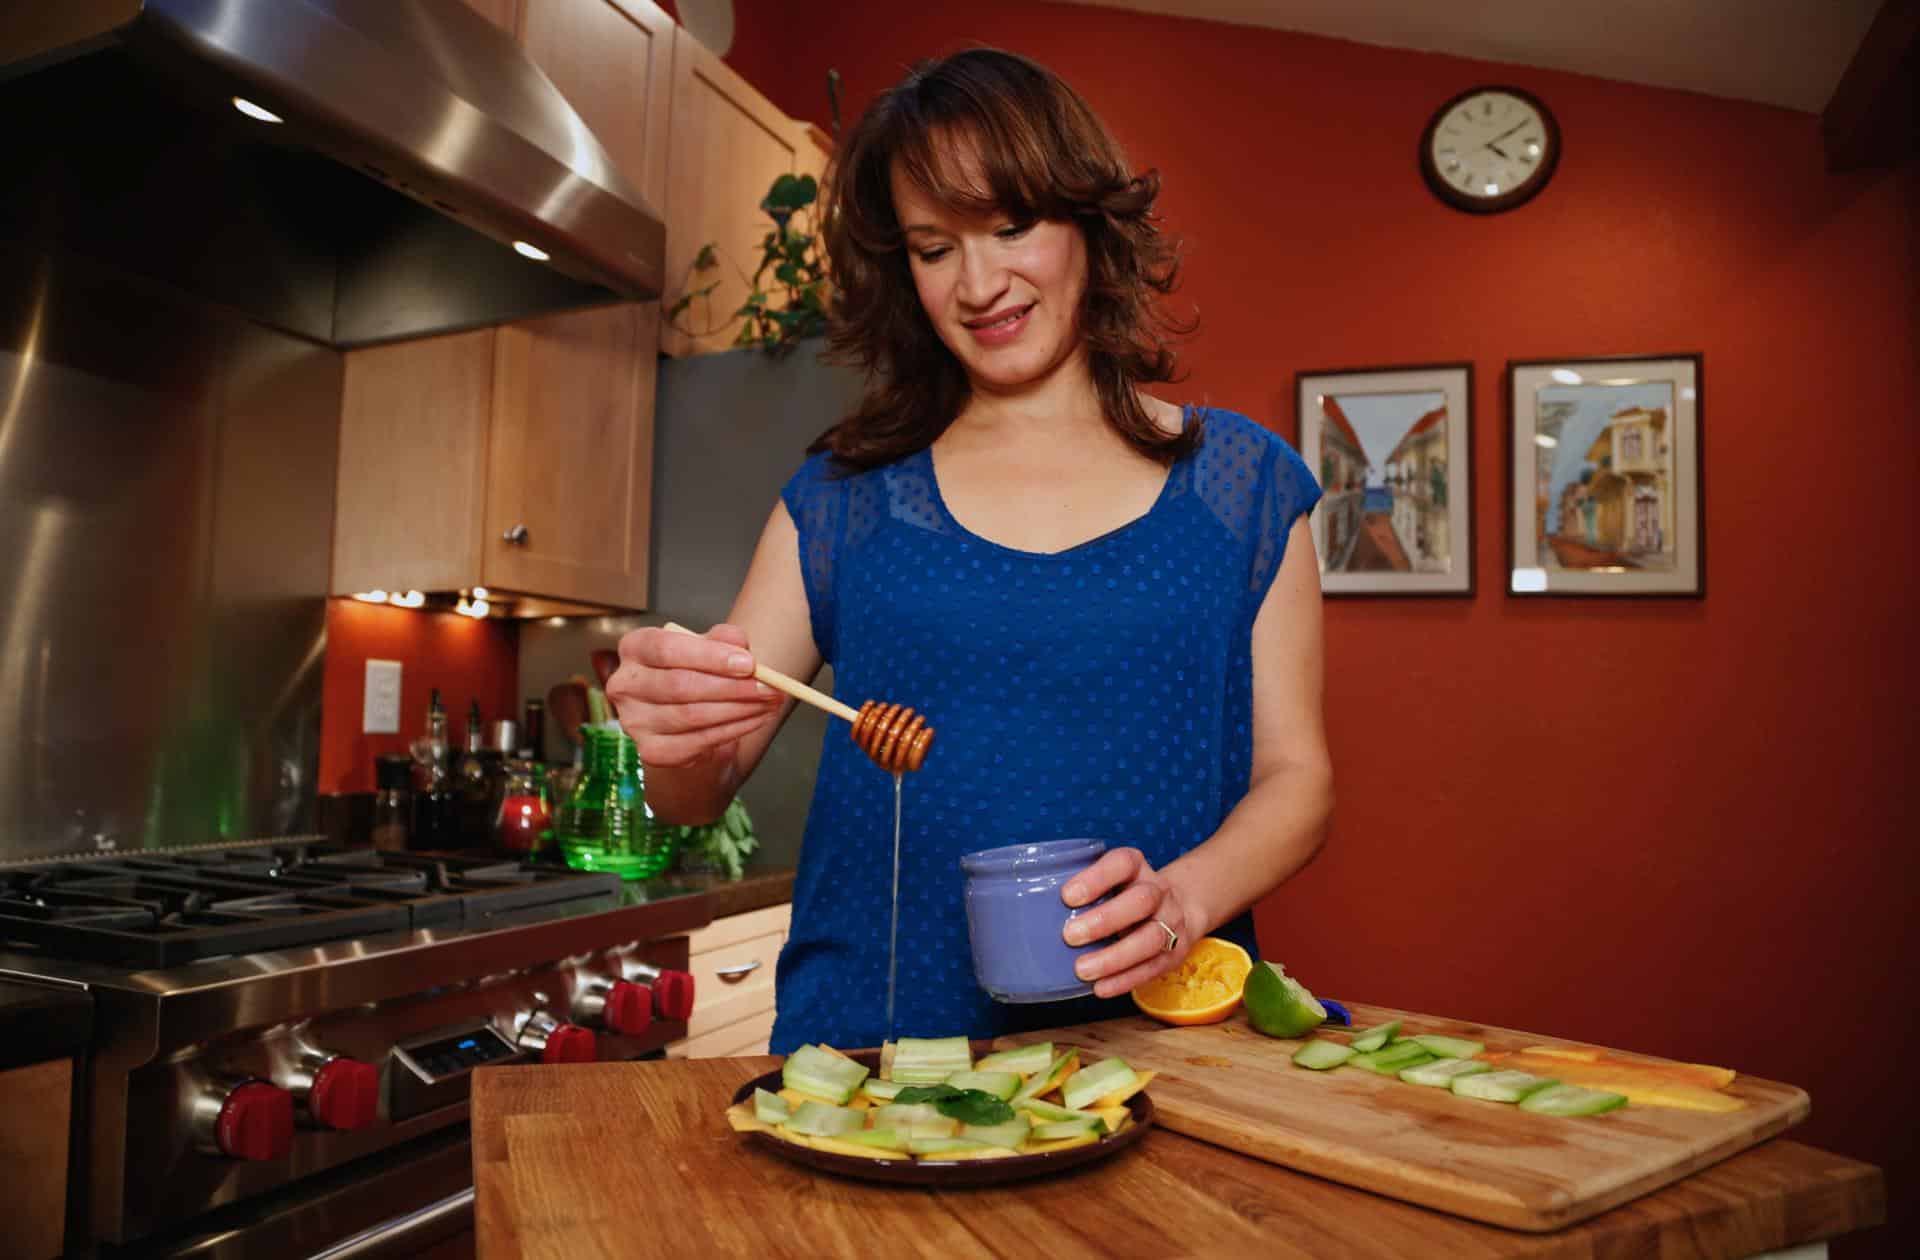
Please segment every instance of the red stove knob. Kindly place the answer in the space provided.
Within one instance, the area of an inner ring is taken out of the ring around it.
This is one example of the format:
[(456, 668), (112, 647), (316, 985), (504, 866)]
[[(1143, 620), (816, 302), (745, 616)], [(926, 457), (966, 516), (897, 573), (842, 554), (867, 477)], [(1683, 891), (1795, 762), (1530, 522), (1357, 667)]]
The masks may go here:
[(356, 1060), (336, 1057), (326, 1062), (314, 1073), (309, 1100), (309, 1109), (314, 1119), (323, 1125), (338, 1130), (360, 1129), (372, 1125), (377, 1117), (380, 1074), (375, 1066)]
[(554, 1028), (547, 1035), (541, 1054), (541, 1063), (548, 1064), (595, 1062), (597, 1058), (597, 1041), (593, 1031), (571, 1024), (563, 1024)]
[(618, 981), (613, 984), (606, 995), (603, 1019), (609, 1029), (622, 1035), (635, 1036), (643, 1034), (651, 1024), (655, 996), (649, 986), (628, 981)]
[(284, 1157), (290, 1149), (294, 1130), (294, 1098), (288, 1090), (260, 1081), (248, 1081), (235, 1087), (226, 1095), (214, 1125), (215, 1145), (224, 1154), (237, 1159), (264, 1161)]
[(656, 1014), (663, 1019), (684, 1022), (690, 1017), (694, 1006), (694, 976), (688, 972), (673, 970), (663, 970), (652, 983)]

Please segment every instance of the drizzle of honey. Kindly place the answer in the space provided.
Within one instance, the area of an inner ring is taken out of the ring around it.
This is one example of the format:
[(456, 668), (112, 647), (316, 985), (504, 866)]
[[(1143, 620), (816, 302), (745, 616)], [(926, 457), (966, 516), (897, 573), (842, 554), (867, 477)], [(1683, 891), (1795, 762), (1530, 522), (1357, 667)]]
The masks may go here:
[(895, 801), (893, 843), (892, 909), (891, 913), (886, 1013), (887, 1038), (891, 1040), (894, 1035), (895, 997), (897, 970), (897, 951), (900, 869), (901, 803), (903, 772), (896, 771), (893, 775)]

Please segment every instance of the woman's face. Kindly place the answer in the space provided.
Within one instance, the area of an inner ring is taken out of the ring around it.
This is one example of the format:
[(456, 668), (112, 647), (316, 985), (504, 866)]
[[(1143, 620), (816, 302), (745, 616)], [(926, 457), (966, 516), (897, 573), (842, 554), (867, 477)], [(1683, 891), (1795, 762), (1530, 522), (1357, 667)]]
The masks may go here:
[(976, 388), (997, 392), (1016, 389), (1050, 375), (1079, 350), (1079, 315), (1087, 281), (1086, 245), (1082, 230), (1070, 222), (1041, 220), (1023, 223), (1002, 214), (971, 215), (944, 206), (906, 178), (896, 164), (892, 178), (892, 194), (919, 299), (940, 339), (959, 359)]

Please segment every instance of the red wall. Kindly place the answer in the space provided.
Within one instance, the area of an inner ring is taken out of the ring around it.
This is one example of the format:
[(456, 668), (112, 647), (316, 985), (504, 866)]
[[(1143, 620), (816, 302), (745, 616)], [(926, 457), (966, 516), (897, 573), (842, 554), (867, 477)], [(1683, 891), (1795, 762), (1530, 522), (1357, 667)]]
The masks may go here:
[[(1800, 1139), (1887, 1167), (1897, 1224), (1848, 1253), (1920, 1254), (1920, 1236), (1901, 1201), (1920, 1197), (1913, 1139), (1920, 1103), (1900, 1063), (1916, 1035), (1915, 720), (1916, 532), (1908, 499), (1920, 460), (1916, 247), (1920, 170), (1825, 174), (1814, 116), (1570, 75), (1117, 10), (996, 0), (952, 6), (738, 0), (734, 65), (788, 112), (825, 124), (824, 69), (841, 70), (848, 119), (912, 60), (982, 41), (1037, 56), (1082, 89), (1142, 164), (1162, 169), (1166, 219), (1191, 245), (1183, 295), (1202, 315), (1183, 396), (1236, 408), (1292, 432), (1292, 378), (1300, 369), (1472, 360), (1476, 594), (1471, 600), (1328, 600), (1327, 709), (1340, 798), (1331, 841), (1317, 864), (1258, 908), (1263, 946), (1318, 991), (1724, 1065), (1807, 1087), (1815, 1107)], [(1512, 358), (1702, 352), (1709, 597), (1697, 601), (1518, 601), (1504, 595), (1503, 363)], [(1430, 111), (1458, 90), (1490, 79), (1538, 93), (1558, 115), (1566, 153), (1552, 186), (1519, 212), (1481, 219), (1442, 208), (1416, 174), (1415, 142)]]
[[(423, 733), (431, 689), (438, 687), (449, 717), (454, 740), (464, 740), (469, 701), (477, 697), (485, 720), (519, 715), (521, 706), (517, 693), (517, 631), (511, 623), (477, 620), (449, 613), (426, 613), (336, 599), (329, 601), (324, 676), (319, 788), (320, 793), (370, 792), (374, 789), (373, 760), (377, 755), (406, 752), (409, 740)], [(371, 736), (362, 732), (366, 661), (370, 658), (401, 661), (400, 734)]]

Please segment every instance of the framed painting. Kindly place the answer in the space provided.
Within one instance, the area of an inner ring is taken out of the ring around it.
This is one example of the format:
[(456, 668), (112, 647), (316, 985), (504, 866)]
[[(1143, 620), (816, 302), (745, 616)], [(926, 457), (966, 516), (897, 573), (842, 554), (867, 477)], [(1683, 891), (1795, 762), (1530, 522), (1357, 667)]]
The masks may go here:
[(1701, 355), (1682, 354), (1651, 357), (1531, 361), (1508, 363), (1509, 593), (1516, 595), (1703, 597), (1705, 592), (1704, 485), (1701, 452)]
[(1325, 596), (1471, 596), (1474, 590), (1471, 477), (1471, 364), (1450, 364), (1302, 372), (1295, 381), (1299, 452), (1324, 492), (1310, 519)]

